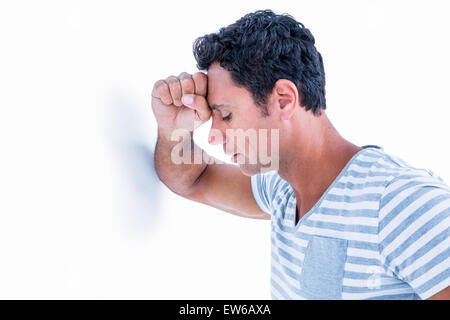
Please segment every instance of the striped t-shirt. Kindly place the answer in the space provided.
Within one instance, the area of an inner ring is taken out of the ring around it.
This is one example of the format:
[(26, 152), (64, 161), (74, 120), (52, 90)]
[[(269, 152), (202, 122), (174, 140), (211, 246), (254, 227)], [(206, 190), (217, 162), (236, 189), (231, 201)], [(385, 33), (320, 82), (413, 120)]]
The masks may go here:
[(450, 188), (438, 177), (428, 170), (415, 168), (377, 148), (366, 148), (356, 153), (311, 210), (296, 223), (296, 196), (290, 185), (275, 172), (254, 175), (251, 179), (253, 194), (260, 208), (271, 215), (271, 239), (272, 243), (271, 276), (271, 294), (273, 299), (427, 299), (450, 285), (450, 240), (449, 235), (450, 217)]

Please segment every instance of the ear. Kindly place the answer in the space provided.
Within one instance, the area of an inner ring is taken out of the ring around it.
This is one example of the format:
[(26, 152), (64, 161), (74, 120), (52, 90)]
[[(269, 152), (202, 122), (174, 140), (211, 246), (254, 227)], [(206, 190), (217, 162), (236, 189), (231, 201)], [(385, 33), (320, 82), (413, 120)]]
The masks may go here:
[(275, 108), (277, 113), (279, 113), (281, 120), (289, 120), (293, 115), (295, 111), (298, 104), (298, 98), (299, 96), (297, 88), (293, 82), (289, 80), (285, 79), (279, 79), (275, 84), (272, 94), (272, 104), (273, 108)]

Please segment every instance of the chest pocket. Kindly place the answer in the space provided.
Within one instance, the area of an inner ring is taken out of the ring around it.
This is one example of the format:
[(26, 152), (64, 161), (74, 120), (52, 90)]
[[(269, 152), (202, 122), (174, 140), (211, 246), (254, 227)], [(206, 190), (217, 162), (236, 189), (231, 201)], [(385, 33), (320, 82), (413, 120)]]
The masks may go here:
[(300, 284), (302, 292), (309, 299), (342, 299), (342, 283), (347, 252), (347, 240), (318, 236), (314, 236), (309, 241), (305, 256), (300, 279)]

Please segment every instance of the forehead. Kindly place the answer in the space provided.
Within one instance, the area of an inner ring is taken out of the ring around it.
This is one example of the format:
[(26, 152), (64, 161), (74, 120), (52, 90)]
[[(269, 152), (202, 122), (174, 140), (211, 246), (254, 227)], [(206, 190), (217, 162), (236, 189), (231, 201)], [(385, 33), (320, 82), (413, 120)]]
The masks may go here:
[(219, 63), (214, 63), (208, 70), (208, 95), (207, 100), (210, 105), (216, 104), (219, 105), (223, 104), (233, 106), (233, 105), (252, 104), (253, 100), (249, 91), (244, 88), (239, 86), (234, 83), (229, 72), (221, 67)]

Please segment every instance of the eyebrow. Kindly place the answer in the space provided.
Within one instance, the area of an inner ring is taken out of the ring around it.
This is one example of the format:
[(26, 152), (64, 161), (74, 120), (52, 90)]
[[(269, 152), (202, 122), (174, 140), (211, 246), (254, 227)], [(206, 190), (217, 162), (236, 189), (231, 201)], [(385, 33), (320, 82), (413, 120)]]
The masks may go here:
[(214, 105), (210, 105), (210, 109), (212, 110), (215, 110), (228, 107), (227, 105), (221, 104), (212, 104)]

